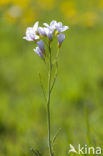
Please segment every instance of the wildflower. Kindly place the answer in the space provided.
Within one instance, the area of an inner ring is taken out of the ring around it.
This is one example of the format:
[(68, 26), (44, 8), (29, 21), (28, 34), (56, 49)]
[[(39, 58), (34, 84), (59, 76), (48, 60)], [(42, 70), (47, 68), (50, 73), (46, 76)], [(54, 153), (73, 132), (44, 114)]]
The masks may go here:
[(33, 30), (35, 34), (38, 33), (38, 28), (39, 22), (38, 21), (34, 24), (33, 29)]
[(49, 39), (50, 40), (52, 40), (53, 34), (53, 33), (49, 28), (45, 27), (39, 27), (38, 30), (39, 35), (47, 36)]
[(51, 25), (49, 25), (46, 23), (42, 24), (52, 31), (52, 33), (53, 33), (56, 27), (57, 22), (54, 20), (49, 24)]
[[(38, 30), (39, 35), (47, 36), (51, 42), (53, 35), (53, 31), (50, 30), (52, 29), (45, 27), (39, 27)], [(46, 24), (46, 23), (45, 22), (45, 24)]]
[(34, 52), (38, 55), (43, 59), (43, 54), (40, 48), (38, 47), (37, 46), (34, 50)]
[(43, 54), (45, 53), (45, 49), (43, 40), (38, 40), (42, 38), (41, 37), (47, 36), (50, 42), (51, 40), (52, 42), (54, 31), (57, 30), (56, 33), (58, 39), (58, 43), (59, 49), (61, 45), (65, 38), (65, 35), (61, 33), (67, 30), (68, 29), (70, 28), (67, 26), (63, 26), (62, 22), (56, 22), (55, 20), (51, 21), (50, 25), (46, 23), (42, 24), (46, 27), (39, 27), (39, 22), (37, 21), (34, 25), (33, 27), (28, 27), (26, 31), (26, 36), (24, 37), (22, 37), (28, 41), (35, 41), (37, 43), (38, 47), (35, 47), (37, 48), (33, 50), (37, 53), (37, 54), (43, 58)]
[(45, 29), (42, 27), (38, 27), (38, 31), (39, 35), (41, 35), (46, 36)]
[[(51, 122), (50, 113), (50, 105), (51, 93), (54, 86), (57, 75), (58, 61), (58, 57), (61, 45), (65, 38), (65, 34), (61, 33), (68, 29), (68, 26), (62, 26), (64, 25), (60, 22), (57, 23), (57, 22), (53, 20), (49, 25), (46, 23), (42, 24), (46, 27), (39, 27), (39, 22), (36, 22), (33, 27), (31, 27), (27, 28), (26, 33), (26, 37), (23, 38), (29, 41), (35, 41), (37, 45), (38, 46), (34, 49), (33, 49), (36, 54), (40, 56), (43, 60), (45, 64), (49, 70), (48, 71), (48, 96), (46, 97), (45, 91), (43, 85), (42, 86), (41, 76), (40, 79), (41, 85), (43, 92), (45, 98), (47, 102), (47, 109), (48, 127), (48, 137), (49, 151), (49, 155), (51, 156), (55, 155), (54, 154), (52, 150), (51, 135), (50, 120)], [(51, 40), (52, 42), (54, 35), (54, 31), (57, 30), (57, 34), (58, 33), (56, 37), (58, 38), (58, 47), (57, 54), (56, 52), (54, 56), (52, 53), (52, 49)], [(47, 36), (48, 40), (49, 39), (47, 43), (47, 48), (49, 55), (47, 55), (45, 53), (45, 48), (43, 40), (42, 41), (41, 37), (44, 38), (42, 37)], [(39, 41), (37, 40), (40, 39)], [(54, 69), (55, 66), (55, 71)], [(47, 60), (46, 57), (47, 56)], [(56, 63), (56, 67), (55, 65)]]
[(57, 37), (58, 37), (58, 43), (59, 49), (61, 45), (65, 38), (65, 34), (60, 33)]
[(26, 36), (22, 38), (25, 39), (28, 41), (35, 41), (39, 39), (39, 36), (35, 34), (35, 33), (32, 27), (28, 27), (26, 31)]
[(48, 28), (44, 28), (45, 33), (46, 35), (49, 39), (51, 41), (53, 36), (53, 32)]
[(26, 36), (22, 38), (25, 39), (28, 41), (35, 41), (39, 39), (39, 37), (37, 33), (38, 29), (39, 22), (36, 22), (33, 27), (28, 27), (26, 31)]
[(41, 40), (37, 42), (38, 46), (42, 52), (43, 54), (45, 51), (45, 49), (43, 40)]
[(69, 29), (69, 27), (67, 26), (63, 26), (62, 22), (58, 22), (56, 25), (56, 29), (58, 33), (64, 32), (65, 31)]

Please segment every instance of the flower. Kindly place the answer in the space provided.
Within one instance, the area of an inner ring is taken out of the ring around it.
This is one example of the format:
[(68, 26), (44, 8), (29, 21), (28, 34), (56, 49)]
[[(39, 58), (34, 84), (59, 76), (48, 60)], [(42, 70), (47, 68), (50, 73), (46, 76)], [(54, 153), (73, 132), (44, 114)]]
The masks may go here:
[(26, 36), (22, 38), (25, 39), (28, 41), (35, 41), (39, 39), (39, 36), (35, 34), (34, 29), (32, 27), (28, 27), (26, 31)]
[(50, 24), (49, 26), (47, 23), (42, 24), (52, 31), (52, 33), (53, 33), (56, 27), (57, 23), (54, 19)]
[(55, 30), (57, 22), (54, 20), (49, 24), (51, 25), (46, 24), (48, 23), (44, 23), (42, 24), (46, 27), (44, 27), (44, 31), (46, 35), (49, 39), (51, 42), (53, 35), (53, 34)]
[(60, 33), (65, 31), (70, 28), (67, 26), (63, 26), (62, 22), (58, 22), (56, 25), (56, 30)]
[(38, 21), (36, 22), (35, 23), (33, 27), (33, 30), (35, 34), (39, 31), (38, 30), (39, 22)]
[(22, 38), (25, 39), (28, 41), (35, 41), (39, 39), (39, 37), (37, 33), (38, 29), (39, 22), (37, 21), (34, 25), (33, 27), (28, 27), (26, 31), (26, 36)]
[(39, 27), (38, 30), (39, 35), (47, 36), (49, 39), (50, 40), (52, 40), (53, 34), (53, 32), (49, 29), (51, 28), (43, 27)]
[(65, 38), (65, 34), (60, 33), (57, 37), (58, 37), (58, 41), (59, 47), (60, 47)]
[(33, 49), (35, 53), (41, 57), (42, 58), (43, 58), (43, 54), (40, 48), (39, 47), (35, 47), (37, 48)]
[(38, 21), (36, 22), (35, 23), (33, 27), (28, 27), (26, 31), (26, 36), (22, 38), (25, 39), (28, 41), (36, 41), (34, 42), (38, 45), (37, 46), (34, 50), (36, 53), (44, 59), (44, 55), (45, 57), (47, 56), (43, 54), (45, 54), (45, 48), (43, 40), (40, 38), (44, 38), (42, 37), (47, 36), (49, 40), (48, 45), (49, 44), (50, 44), (49, 42), (52, 41), (53, 37), (54, 31), (57, 30), (55, 33), (58, 39), (58, 47), (60, 48), (63, 41), (64, 41), (65, 37), (65, 36), (62, 32), (66, 31), (66, 30), (70, 28), (67, 26), (63, 26), (62, 22), (58, 22), (54, 20), (50, 22), (50, 25), (46, 23), (44, 23), (42, 24), (46, 27), (39, 27), (39, 23)]
[(44, 28), (45, 33), (46, 35), (49, 39), (51, 41), (53, 36), (53, 32), (48, 28)]
[(37, 42), (38, 46), (43, 53), (45, 52), (45, 49), (43, 40), (41, 40)]
[(38, 31), (39, 35), (41, 35), (46, 36), (45, 29), (42, 27), (38, 27)]

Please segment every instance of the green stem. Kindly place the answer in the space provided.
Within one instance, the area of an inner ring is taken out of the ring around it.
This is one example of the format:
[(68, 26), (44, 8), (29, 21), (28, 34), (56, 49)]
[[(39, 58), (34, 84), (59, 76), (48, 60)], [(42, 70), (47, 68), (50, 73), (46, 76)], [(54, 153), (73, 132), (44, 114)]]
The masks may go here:
[(58, 66), (58, 59), (60, 51), (60, 48), (58, 48), (55, 59), (55, 62), (54, 63), (56, 64), (56, 68), (54, 76), (53, 82), (51, 86), (51, 90), (50, 90), (52, 93), (52, 90), (55, 84), (57, 76)]
[(51, 55), (51, 51), (50, 42), (49, 45), (49, 51), (50, 55), (49, 60), (49, 69), (48, 82), (48, 93), (47, 106), (47, 113), (48, 117), (47, 115), (48, 119), (48, 143), (50, 156), (53, 156), (52, 148), (51, 141), (51, 123), (50, 110), (50, 104), (51, 94), (51, 90), (50, 92), (51, 88), (51, 74), (52, 68)]

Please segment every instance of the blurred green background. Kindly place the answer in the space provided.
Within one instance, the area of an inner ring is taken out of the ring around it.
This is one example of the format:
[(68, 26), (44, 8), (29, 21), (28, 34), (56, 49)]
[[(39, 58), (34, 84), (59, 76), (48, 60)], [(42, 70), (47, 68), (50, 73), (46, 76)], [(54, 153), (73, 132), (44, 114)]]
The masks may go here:
[(35, 45), (22, 39), (25, 34), (25, 31), (28, 26), (33, 26), (35, 21), (40, 21), (40, 25), (44, 22), (49, 22), (52, 20), (62, 21), (65, 25), (69, 25), (70, 29), (66, 35), (66, 39), (62, 46), (59, 61), (59, 67), (58, 76), (54, 90), (52, 94), (51, 108), (52, 118), (52, 137), (60, 127), (61, 131), (55, 143), (54, 150), (56, 156), (67, 156), (70, 143), (77, 147), (78, 144), (84, 145), (86, 144), (103, 147), (103, 72), (103, 0), (36, 0), (0, 0), (0, 156), (32, 156), (31, 148), (40, 150), (43, 156), (48, 156), (47, 133), (47, 124), (46, 107), (40, 86), (38, 73), (41, 73), (45, 86), (47, 86), (47, 75), (45, 67), (41, 59), (32, 51)]

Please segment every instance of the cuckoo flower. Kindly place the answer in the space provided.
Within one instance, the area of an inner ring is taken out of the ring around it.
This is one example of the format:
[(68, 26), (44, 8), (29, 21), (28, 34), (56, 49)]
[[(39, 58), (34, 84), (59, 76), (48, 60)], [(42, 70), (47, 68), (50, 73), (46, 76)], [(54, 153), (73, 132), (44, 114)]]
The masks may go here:
[(32, 27), (28, 27), (26, 31), (26, 36), (22, 38), (25, 39), (28, 41), (35, 41), (39, 39), (39, 36), (35, 34), (35, 33)]
[(40, 48), (38, 47), (37, 46), (34, 50), (34, 52), (42, 58), (43, 58), (43, 54)]
[(38, 27), (38, 31), (39, 35), (41, 35), (46, 36), (46, 35), (44, 27)]
[(59, 49), (61, 45), (65, 38), (65, 34), (60, 33), (57, 37), (58, 37), (58, 43)]
[(46, 35), (49, 39), (51, 41), (53, 37), (53, 32), (48, 28), (44, 28), (45, 33)]
[(39, 22), (38, 21), (36, 22), (35, 23), (33, 27), (33, 30), (35, 34), (38, 33)]
[[(54, 156), (53, 148), (52, 146), (51, 129), (51, 118), (50, 111), (51, 93), (54, 86), (57, 75), (58, 61), (58, 59), (60, 48), (65, 38), (65, 34), (61, 33), (65, 31), (70, 28), (67, 26), (62, 26), (64, 25), (60, 22), (56, 22), (54, 19), (50, 24), (45, 23), (42, 25), (44, 25), (43, 27), (39, 27), (39, 22), (36, 22), (33, 27), (28, 27), (26, 31), (26, 36), (24, 37), (23, 38), (29, 41), (35, 41), (35, 44), (38, 46), (34, 49), (33, 49), (35, 53), (41, 57), (45, 63), (46, 67), (47, 65), (48, 73), (48, 92), (47, 96), (44, 88), (41, 81), (41, 86), (43, 91), (44, 97), (47, 103), (47, 110), (48, 128), (48, 140), (49, 154), (50, 156)], [(55, 52), (55, 56), (52, 52), (52, 44), (54, 44), (50, 41), (52, 41), (54, 37), (54, 33), (55, 33), (58, 40), (58, 48), (56, 54)], [(46, 53), (48, 50), (48, 55), (45, 54), (45, 45), (43, 41), (45, 37), (47, 42), (46, 41), (47, 46)], [(54, 70), (55, 67), (55, 72)], [(56, 29), (56, 33), (55, 31)], [(47, 60), (46, 58), (47, 56)]]
[(37, 42), (39, 48), (42, 52), (43, 54), (45, 51), (45, 49), (43, 40), (41, 40)]
[(39, 35), (47, 36), (49, 39), (50, 40), (52, 40), (53, 34), (53, 33), (49, 28), (45, 27), (39, 27), (38, 30)]
[(28, 41), (35, 41), (39, 39), (39, 36), (37, 34), (38, 26), (39, 22), (36, 22), (33, 27), (28, 27), (26, 31), (26, 36), (22, 38), (25, 39)]
[(53, 33), (56, 27), (57, 23), (54, 19), (50, 24), (49, 26), (47, 23), (42, 24), (52, 31), (52, 33)]
[(56, 25), (56, 30), (60, 33), (65, 31), (69, 29), (69, 27), (67, 26), (63, 26), (62, 22), (58, 22)]

